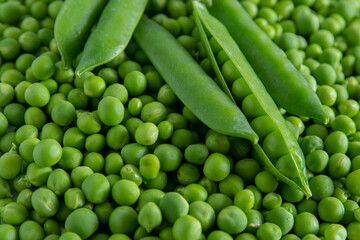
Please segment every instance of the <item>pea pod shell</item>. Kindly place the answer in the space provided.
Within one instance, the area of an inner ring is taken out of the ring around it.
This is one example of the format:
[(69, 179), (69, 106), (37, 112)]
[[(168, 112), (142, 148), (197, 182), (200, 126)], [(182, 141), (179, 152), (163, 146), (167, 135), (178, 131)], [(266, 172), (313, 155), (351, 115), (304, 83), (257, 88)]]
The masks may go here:
[(142, 49), (170, 87), (183, 103), (206, 125), (217, 132), (228, 135), (245, 138), (253, 142), (258, 142), (258, 135), (253, 131), (245, 117), (241, 111), (204, 71), (191, 56), (177, 41), (168, 31), (153, 21), (148, 19), (142, 19), (134, 33), (135, 39)]
[(283, 117), (280, 113), (275, 103), (268, 93), (258, 77), (247, 61), (243, 54), (222, 23), (210, 15), (204, 5), (198, 2), (193, 2), (194, 15), (199, 28), (203, 25), (210, 34), (213, 37), (226, 53), (237, 69), (245, 80), (251, 91), (254, 95), (265, 113), (273, 120), (285, 143), (289, 153), (297, 170), (297, 176), (293, 178), (289, 178), (282, 174), (273, 164), (266, 155), (258, 144), (252, 144), (256, 145), (255, 149), (271, 172), (283, 181), (302, 190), (307, 196), (311, 196), (311, 192), (308, 183), (306, 175), (305, 159), (296, 138), (290, 130)]
[(213, 0), (213, 5), (209, 9), (210, 13), (218, 19), (225, 25), (229, 32), (236, 42), (272, 97), (278, 105), (293, 114), (315, 118), (324, 121), (326, 120), (325, 112), (319, 99), (314, 91), (310, 87), (302, 75), (286, 57), (280, 49), (250, 17), (237, 0)]
[(90, 1), (86, 0), (66, 0), (63, 4), (56, 18), (54, 29), (54, 33), (57, 45), (58, 48), (62, 57), (63, 62), (66, 67), (71, 67), (72, 61), (78, 53), (82, 50), (88, 36), (93, 25), (96, 21), (101, 12), (108, 1), (109, 0), (94, 0)]
[(134, 31), (143, 13), (147, 3), (147, 0), (110, 0), (104, 9), (101, 15), (98, 23), (96, 27), (89, 37), (85, 45), (83, 54), (76, 69), (76, 73), (78, 76), (85, 72), (110, 61), (121, 53), (125, 48), (129, 42)]

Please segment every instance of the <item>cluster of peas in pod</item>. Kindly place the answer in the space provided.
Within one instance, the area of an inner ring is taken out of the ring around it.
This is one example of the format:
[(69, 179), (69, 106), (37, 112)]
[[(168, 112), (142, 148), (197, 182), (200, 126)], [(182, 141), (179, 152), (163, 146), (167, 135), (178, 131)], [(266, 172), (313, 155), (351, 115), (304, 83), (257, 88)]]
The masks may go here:
[[(305, 77), (322, 102), (328, 118), (327, 124), (300, 116), (293, 116), (280, 109), (296, 135), (306, 159), (308, 179), (313, 196), (307, 200), (302, 192), (282, 183), (264, 168), (247, 140), (225, 136), (207, 128), (174, 94), (137, 44), (133, 40), (123, 52), (110, 62), (78, 77), (73, 74), (82, 54), (73, 60), (73, 69), (63, 69), (53, 32), (55, 18), (63, 2), (58, 0), (11, 0), (0, 3), (0, 155), (0, 240), (18, 239), (75, 240), (81, 239), (106, 240), (173, 240), (255, 240), (314, 240), (318, 239), (333, 240), (360, 240), (360, 114), (359, 110), (360, 90), (360, 3), (355, 0), (244, 0), (240, 2), (252, 18), (280, 48)], [(215, 76), (191, 14), (191, 1), (171, 0), (149, 0), (145, 14), (165, 27), (194, 57), (210, 76)], [(233, 95), (240, 99), (243, 93), (235, 70), (218, 51), (216, 58)]]

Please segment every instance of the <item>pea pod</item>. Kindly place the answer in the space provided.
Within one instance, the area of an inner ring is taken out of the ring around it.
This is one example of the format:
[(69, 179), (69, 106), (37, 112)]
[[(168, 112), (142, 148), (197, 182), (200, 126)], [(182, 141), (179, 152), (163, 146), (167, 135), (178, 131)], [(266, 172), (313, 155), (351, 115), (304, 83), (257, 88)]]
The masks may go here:
[(257, 25), (250, 17), (237, 0), (213, 0), (213, 4), (209, 10), (209, 12), (223, 23), (240, 48), (262, 82), (265, 86), (267, 90), (278, 105), (293, 114), (315, 118), (325, 122), (326, 118), (325, 112), (318, 97), (308, 84), (305, 79), (277, 46)]
[(94, 31), (90, 35), (85, 45), (83, 53), (75, 73), (79, 76), (85, 72), (110, 61), (117, 56), (124, 50), (131, 38), (133, 32), (143, 13), (147, 3), (147, 0), (134, 0), (130, 1), (126, 0), (110, 0), (104, 9), (101, 15), (98, 23)]
[(72, 61), (78, 53), (82, 50), (85, 43), (90, 33), (90, 30), (108, 1), (106, 0), (94, 0), (90, 1), (86, 0), (66, 0), (62, 6), (56, 18), (54, 29), (54, 33), (57, 44), (59, 50), (63, 60), (64, 66), (71, 67)]
[(134, 38), (173, 91), (186, 106), (206, 125), (212, 129), (220, 133), (238, 137), (246, 138), (252, 142), (258, 142), (258, 136), (251, 128), (243, 113), (203, 70), (192, 57), (177, 41), (168, 31), (153, 21), (148, 19), (142, 19), (134, 32)]
[(243, 90), (244, 94), (239, 104), (242, 104), (242, 109), (256, 132), (260, 136), (260, 141), (265, 150), (258, 144), (252, 144), (267, 168), (282, 181), (303, 191), (309, 198), (311, 195), (306, 175), (305, 160), (301, 149), (294, 135), (291, 131), (282, 115), (280, 113), (275, 103), (268, 93), (258, 77), (222, 23), (210, 15), (204, 5), (198, 2), (193, 2), (195, 21), (199, 30), (202, 41), (204, 45), (209, 45), (207, 37), (203, 28), (204, 27), (212, 38), (216, 41), (219, 51), (224, 51), (234, 66), (234, 71), (238, 72), (239, 77), (238, 81), (244, 86)]

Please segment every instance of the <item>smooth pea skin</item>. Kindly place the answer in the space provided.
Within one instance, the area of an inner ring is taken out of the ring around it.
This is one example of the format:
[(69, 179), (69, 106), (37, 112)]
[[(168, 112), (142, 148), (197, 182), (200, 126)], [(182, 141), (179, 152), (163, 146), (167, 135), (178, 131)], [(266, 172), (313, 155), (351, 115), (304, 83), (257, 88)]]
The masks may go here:
[(29, 220), (21, 224), (20, 228), (19, 229), (19, 238), (23, 240), (40, 240), (44, 239), (45, 235), (44, 231), (41, 225), (35, 221)]
[(113, 184), (112, 189), (112, 196), (115, 202), (119, 204), (120, 205), (127, 205), (129, 206), (134, 204), (138, 199), (140, 195), (140, 190), (138, 186), (132, 181), (126, 179), (122, 179)]
[(79, 235), (82, 239), (86, 239), (94, 233), (95, 233), (99, 225), (98, 219), (95, 213), (92, 211), (86, 208), (80, 208), (75, 210), (66, 218), (65, 223), (65, 227), (66, 231), (74, 232), (75, 233)]
[(157, 140), (159, 135), (159, 131), (157, 126), (154, 124), (150, 122), (145, 122), (147, 123), (143, 123), (136, 129), (135, 134), (135, 139), (139, 144), (146, 145), (150, 145), (154, 144)]
[(103, 175), (99, 173), (95, 173), (85, 178), (81, 186), (81, 188), (87, 200), (95, 204), (99, 204), (102, 203), (107, 200), (108, 197), (110, 193), (110, 184), (106, 177)]
[(114, 233), (130, 234), (134, 233), (134, 232), (138, 226), (138, 215), (136, 211), (131, 207), (127, 206), (121, 206), (116, 208), (115, 208), (111, 214), (109, 220), (109, 227), (111, 232)]
[(185, 215), (177, 219), (174, 224), (173, 229), (173, 235), (176, 240), (196, 240), (200, 238), (201, 234), (201, 225), (199, 221), (194, 217), (189, 215)]
[(2, 234), (2, 239), (5, 240), (14, 240), (18, 239), (18, 235), (17, 231), (15, 227), (9, 224), (0, 224), (0, 231)]
[(245, 229), (247, 225), (247, 218), (244, 212), (239, 208), (233, 205), (229, 206), (228, 206), (221, 210), (217, 217), (217, 226), (222, 230), (230, 234), (238, 234), (245, 230)]
[(107, 96), (100, 101), (98, 107), (98, 111), (97, 111), (100, 121), (106, 125), (110, 126), (114, 126), (118, 124), (123, 120), (124, 116), (124, 107), (122, 103), (119, 99), (116, 98), (111, 96)]
[(52, 166), (56, 164), (56, 163), (60, 161), (62, 154), (62, 148), (61, 146), (56, 140), (52, 139), (43, 139), (35, 145), (33, 152), (33, 158), (35, 163), (41, 166)]
[(144, 227), (147, 232), (151, 232), (152, 230), (160, 225), (162, 221), (162, 214), (160, 208), (153, 202), (148, 202), (140, 209), (138, 217), (138, 221), (141, 226)]
[(206, 160), (203, 169), (204, 175), (209, 179), (215, 181), (220, 181), (224, 179), (229, 175), (230, 171), (230, 162), (228, 158), (224, 155), (219, 153), (212, 153)]
[(275, 224), (271, 223), (263, 223), (259, 228), (256, 235), (259, 240), (280, 240), (282, 235), (282, 233), (280, 227)]
[(163, 215), (169, 222), (174, 223), (179, 217), (187, 215), (187, 214), (189, 210), (189, 205), (188, 203), (183, 196), (178, 193), (174, 192), (169, 192), (164, 195), (160, 201), (159, 206), (161, 210)]
[(211, 205), (205, 202), (201, 201), (195, 201), (190, 204), (189, 211), (189, 215), (190, 215), (196, 218), (200, 221), (202, 229), (203, 232), (207, 232), (214, 226), (216, 218), (215, 212)]

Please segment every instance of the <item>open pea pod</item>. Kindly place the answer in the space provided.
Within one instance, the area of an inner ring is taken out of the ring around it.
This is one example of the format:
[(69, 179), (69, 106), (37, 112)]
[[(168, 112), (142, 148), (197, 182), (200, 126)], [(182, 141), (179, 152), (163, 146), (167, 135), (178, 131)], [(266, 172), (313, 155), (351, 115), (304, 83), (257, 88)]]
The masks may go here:
[(155, 22), (149, 19), (142, 19), (139, 23), (134, 33), (134, 37), (137, 42), (169, 86), (182, 102), (206, 125), (210, 128), (220, 133), (237, 137), (246, 138), (255, 144), (258, 140), (258, 136), (252, 129), (241, 110), (232, 101), (216, 84), (204, 71), (180, 43), (164, 28)]
[(308, 84), (306, 80), (283, 53), (282, 51), (251, 18), (237, 0), (213, 0), (209, 12), (223, 23), (240, 48), (262, 82), (272, 97), (278, 105), (293, 114), (315, 118), (325, 122), (326, 120), (326, 115), (322, 105), (318, 97)]
[(85, 44), (84, 50), (79, 63), (75, 71), (78, 76), (85, 72), (110, 61), (121, 53), (125, 48), (129, 42), (136, 27), (142, 15), (147, 4), (147, 0), (109, 0), (108, 4), (106, 5), (94, 30), (90, 35)]
[[(195, 21), (200, 33), (203, 45), (210, 45), (204, 29), (208, 32), (213, 41), (213, 48), (226, 53), (228, 59), (226, 64), (232, 66), (233, 75), (237, 74), (238, 78), (235, 80), (240, 87), (237, 91), (237, 101), (240, 106), (241, 103), (242, 110), (253, 128), (260, 138), (260, 143), (253, 143), (254, 148), (268, 169), (282, 181), (303, 191), (307, 197), (311, 197), (311, 193), (306, 175), (305, 159), (296, 138), (288, 126), (285, 120), (279, 111), (275, 103), (268, 93), (258, 77), (235, 42), (232, 38), (223, 24), (215, 18), (210, 15), (206, 8), (202, 3), (193, 1), (193, 13), (195, 17)], [(214, 69), (220, 69), (218, 65)], [(222, 72), (215, 71), (219, 74)], [(225, 77), (221, 78), (226, 81)]]
[(80, 53), (90, 33), (92, 26), (96, 22), (98, 17), (106, 4), (109, 0), (94, 0), (90, 1), (86, 0), (66, 0), (63, 4), (56, 18), (54, 29), (54, 33), (58, 48), (62, 58), (65, 67), (71, 67), (72, 61), (78, 53)]

